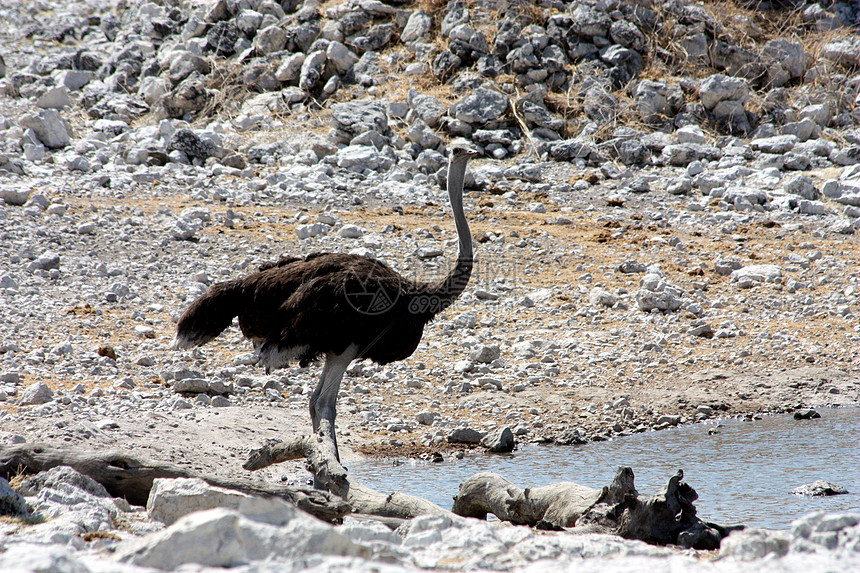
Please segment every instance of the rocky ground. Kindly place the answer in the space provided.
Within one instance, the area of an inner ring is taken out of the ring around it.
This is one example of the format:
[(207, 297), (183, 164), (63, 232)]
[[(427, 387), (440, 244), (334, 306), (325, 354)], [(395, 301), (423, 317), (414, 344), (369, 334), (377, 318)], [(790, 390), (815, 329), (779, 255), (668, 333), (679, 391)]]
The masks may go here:
[[(428, 278), (445, 273), (457, 245), (445, 194), (439, 184), (448, 143), (459, 136), (480, 148), (483, 157), (472, 162), (466, 201), (478, 258), (474, 279), (460, 301), (426, 329), (421, 346), (409, 360), (384, 367), (359, 362), (351, 367), (340, 393), (338, 427), (347, 457), (370, 453), (417, 454), (457, 447), (507, 425), (518, 440), (573, 444), (721, 417), (860, 403), (857, 348), (860, 245), (860, 108), (854, 108), (860, 86), (856, 4), (845, 2), (792, 3), (788, 8), (644, 1), (553, 2), (509, 8), (491, 3), (271, 2), (40, 2), (0, 7), (0, 342), (0, 438), (7, 443), (39, 441), (88, 449), (118, 448), (224, 475), (236, 475), (248, 450), (269, 438), (289, 438), (308, 431), (307, 401), (319, 368), (294, 368), (264, 375), (235, 327), (197, 352), (170, 351), (175, 320), (187, 304), (218, 280), (238, 276), (280, 256), (332, 250), (377, 256), (405, 275)], [(259, 472), (258, 479), (304, 478), (298, 464)]]

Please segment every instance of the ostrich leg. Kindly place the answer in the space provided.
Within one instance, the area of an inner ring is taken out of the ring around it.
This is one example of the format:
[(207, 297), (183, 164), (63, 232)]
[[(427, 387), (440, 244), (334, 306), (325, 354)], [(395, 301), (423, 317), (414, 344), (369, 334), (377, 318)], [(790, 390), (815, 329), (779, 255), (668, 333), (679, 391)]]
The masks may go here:
[[(336, 402), (340, 384), (343, 376), (350, 363), (356, 357), (357, 349), (353, 344), (341, 354), (327, 353), (321, 376), (319, 382), (310, 398), (310, 410), (312, 426), (314, 433), (321, 432), (328, 433), (334, 444), (337, 461), (340, 461), (335, 430)], [(322, 426), (323, 421), (326, 425)]]

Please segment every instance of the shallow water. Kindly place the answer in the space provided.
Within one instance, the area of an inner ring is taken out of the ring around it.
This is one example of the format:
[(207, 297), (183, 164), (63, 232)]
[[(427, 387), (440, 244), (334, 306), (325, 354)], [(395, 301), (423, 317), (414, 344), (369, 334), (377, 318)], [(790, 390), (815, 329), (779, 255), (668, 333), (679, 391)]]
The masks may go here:
[[(460, 461), (448, 456), (442, 464), (410, 460), (368, 459), (352, 463), (348, 470), (369, 487), (386, 492), (397, 490), (423, 497), (448, 509), (461, 481), (479, 471), (496, 471), (520, 487), (539, 486), (562, 481), (572, 481), (596, 488), (610, 483), (618, 466), (627, 465), (634, 469), (637, 491), (649, 495), (657, 493), (677, 469), (684, 469), (685, 481), (700, 494), (696, 505), (701, 519), (724, 524), (738, 523), (776, 529), (788, 529), (792, 520), (809, 511), (860, 511), (860, 408), (820, 409), (821, 419), (796, 421), (788, 415), (768, 416), (756, 421), (721, 420), (717, 435), (707, 435), (717, 422), (699, 424), (571, 447), (526, 445), (511, 454), (470, 454)], [(839, 484), (848, 490), (850, 494), (821, 498), (810, 498), (790, 494), (793, 488), (819, 479)]]

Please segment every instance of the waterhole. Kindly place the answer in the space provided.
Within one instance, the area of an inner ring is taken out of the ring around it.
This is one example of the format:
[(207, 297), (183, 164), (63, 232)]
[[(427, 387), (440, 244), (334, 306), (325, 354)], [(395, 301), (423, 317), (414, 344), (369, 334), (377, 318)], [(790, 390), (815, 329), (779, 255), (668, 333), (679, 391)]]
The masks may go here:
[[(479, 471), (492, 471), (502, 475), (520, 487), (540, 486), (562, 481), (571, 481), (597, 488), (610, 483), (618, 466), (632, 466), (638, 491), (645, 495), (657, 494), (677, 469), (684, 469), (685, 479), (698, 493), (697, 510), (702, 519), (723, 524), (741, 523), (751, 526), (779, 529), (789, 529), (792, 520), (810, 511), (860, 511), (860, 408), (819, 409), (821, 419), (795, 420), (789, 415), (767, 416), (754, 421), (727, 420), (639, 434), (578, 446), (524, 445), (511, 454), (469, 453), (460, 461), (449, 455), (440, 463), (411, 460), (367, 459), (350, 464), (349, 471), (368, 486), (383, 492), (400, 491), (426, 498), (449, 510), (461, 481)], [(825, 498), (810, 498), (790, 494), (793, 488), (816, 480), (826, 480), (845, 487), (851, 493)]]

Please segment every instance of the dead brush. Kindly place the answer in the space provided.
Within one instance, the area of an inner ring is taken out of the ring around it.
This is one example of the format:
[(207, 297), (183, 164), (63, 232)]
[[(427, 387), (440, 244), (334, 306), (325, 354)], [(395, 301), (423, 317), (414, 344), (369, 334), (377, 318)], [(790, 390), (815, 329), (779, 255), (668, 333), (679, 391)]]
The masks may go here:
[(645, 79), (652, 79), (656, 81), (665, 80), (668, 75), (688, 75), (694, 77), (705, 77), (710, 74), (711, 66), (704, 66), (691, 57), (678, 40), (679, 31), (675, 28), (672, 15), (667, 13), (663, 5), (658, 5), (653, 8), (658, 14), (658, 26), (654, 31), (646, 35), (649, 46), (648, 54), (642, 74), (647, 74)]
[(549, 110), (561, 116), (564, 122), (564, 127), (561, 133), (562, 137), (569, 137), (579, 132), (584, 122), (581, 119), (584, 114), (584, 107), (577, 97), (571, 95), (575, 92), (578, 92), (579, 84), (575, 84), (571, 83), (565, 94), (551, 92), (547, 93), (544, 99), (544, 103)]
[(536, 24), (541, 26), (545, 26), (548, 19), (548, 12), (543, 9), (537, 0), (516, 0), (508, 4), (507, 11), (516, 16), (520, 17), (527, 22)]
[(206, 79), (206, 88), (214, 91), (214, 95), (207, 100), (206, 104), (199, 113), (198, 117), (210, 117), (221, 114), (231, 117), (239, 111), (242, 103), (253, 93), (241, 80), (242, 65), (237, 62), (222, 60), (211, 62), (212, 70)]
[(754, 47), (776, 37), (798, 41), (807, 33), (807, 27), (803, 20), (802, 7), (795, 7), (782, 10), (761, 10), (761, 2), (752, 3), (746, 2), (750, 6), (742, 5), (736, 0), (705, 0), (702, 4), (723, 29), (723, 34), (745, 47)]

